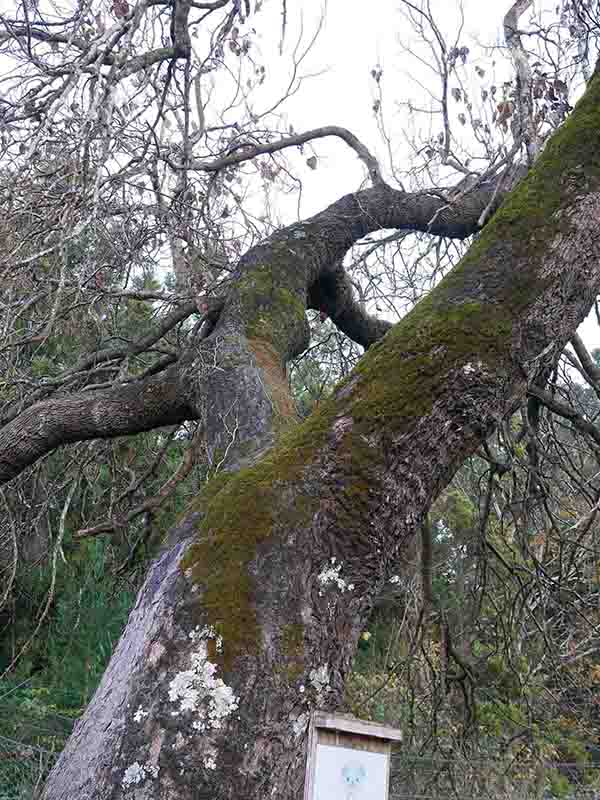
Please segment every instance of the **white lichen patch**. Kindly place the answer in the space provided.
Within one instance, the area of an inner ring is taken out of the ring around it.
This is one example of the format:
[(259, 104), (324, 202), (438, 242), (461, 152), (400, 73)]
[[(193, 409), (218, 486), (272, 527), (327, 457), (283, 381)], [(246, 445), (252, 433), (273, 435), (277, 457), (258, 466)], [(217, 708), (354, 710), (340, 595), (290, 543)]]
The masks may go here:
[(311, 684), (316, 691), (320, 693), (329, 688), (329, 677), (327, 665), (321, 665), (320, 667), (312, 669), (309, 675), (309, 679)]
[(475, 374), (484, 375), (486, 374), (486, 368), (485, 364), (480, 360), (473, 362), (467, 362), (462, 368), (463, 374), (467, 376), (471, 376)]
[[(346, 581), (341, 577), (342, 563), (337, 561), (336, 557), (332, 557), (325, 565), (317, 577), (318, 581), (321, 583), (322, 587), (331, 586), (336, 586), (342, 593), (354, 590), (354, 584)], [(319, 595), (322, 596), (323, 591), (319, 589)]]
[(125, 789), (130, 786), (138, 784), (144, 781), (146, 777), (146, 772), (143, 766), (137, 761), (135, 761), (126, 769), (122, 781), (122, 785)]
[(304, 734), (307, 728), (310, 718), (308, 713), (302, 713), (293, 721), (292, 726), (293, 732), (295, 737), (297, 738)]
[(144, 710), (142, 706), (140, 704), (134, 715), (134, 721), (138, 723), (142, 721), (143, 719), (149, 715), (149, 712)]
[(314, 701), (317, 706), (322, 705), (325, 700), (325, 695), (331, 691), (329, 672), (326, 665), (322, 665), (312, 669), (309, 674), (309, 682), (315, 694)]
[(222, 638), (218, 637), (212, 628), (206, 627), (203, 629), (197, 628), (189, 634), (193, 642), (198, 644), (198, 649), (191, 654), (191, 669), (177, 673), (169, 684), (169, 700), (178, 705), (177, 711), (172, 712), (173, 717), (188, 712), (195, 716), (191, 726), (200, 732), (219, 729), (224, 721), (238, 706), (238, 699), (234, 694), (233, 689), (216, 676), (217, 666), (208, 660), (207, 639), (215, 639), (217, 649), (222, 646)]
[(157, 778), (160, 770), (160, 766), (156, 764), (152, 764), (148, 761), (145, 765), (145, 769), (148, 774), (153, 778)]
[(122, 785), (124, 789), (141, 783), (148, 778), (157, 778), (160, 770), (160, 766), (148, 762), (142, 765), (138, 761), (134, 761), (125, 771), (122, 780)]
[(203, 758), (203, 764), (206, 769), (211, 770), (215, 770), (217, 765), (216, 766), (216, 761), (214, 757), (210, 755), (208, 755)]
[(315, 701), (317, 705), (321, 705), (324, 702), (325, 694), (331, 691), (329, 672), (327, 665), (323, 665), (312, 669), (309, 674), (309, 682), (315, 693)]
[(215, 641), (215, 646), (217, 653), (222, 653), (223, 645), (223, 639), (216, 631), (212, 625), (206, 625), (202, 628), (199, 626), (189, 633), (189, 638), (194, 642), (206, 640), (210, 639)]

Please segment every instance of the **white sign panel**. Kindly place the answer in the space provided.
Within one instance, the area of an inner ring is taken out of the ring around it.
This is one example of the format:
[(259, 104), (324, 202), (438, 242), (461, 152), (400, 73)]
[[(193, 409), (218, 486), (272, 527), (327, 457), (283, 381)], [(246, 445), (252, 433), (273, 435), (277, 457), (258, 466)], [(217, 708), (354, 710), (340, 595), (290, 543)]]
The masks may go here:
[(316, 749), (315, 788), (314, 800), (387, 800), (387, 791), (388, 758), (385, 753), (377, 753), (332, 745), (318, 744)]

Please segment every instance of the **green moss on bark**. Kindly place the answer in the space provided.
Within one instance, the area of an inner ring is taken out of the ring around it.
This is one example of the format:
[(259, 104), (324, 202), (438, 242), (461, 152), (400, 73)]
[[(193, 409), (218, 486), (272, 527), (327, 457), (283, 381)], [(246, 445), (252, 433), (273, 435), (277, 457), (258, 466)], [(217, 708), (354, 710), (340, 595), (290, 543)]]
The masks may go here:
[(239, 295), (242, 315), (246, 326), (246, 334), (248, 338), (268, 342), (281, 353), (282, 346), (287, 352), (289, 342), (296, 338), (298, 328), (305, 326), (305, 308), (304, 293), (294, 288), (294, 281), (289, 274), (289, 265), (283, 262), (258, 266), (244, 274), (236, 287), (236, 291)]
[[(600, 185), (600, 76), (596, 78), (570, 119), (550, 142), (531, 175), (515, 191), (490, 222), (459, 265), (378, 344), (370, 349), (352, 375), (302, 424), (282, 436), (278, 445), (255, 467), (243, 470), (201, 502), (206, 509), (196, 542), (183, 563), (203, 589), (201, 601), (210, 621), (224, 637), (226, 666), (241, 653), (257, 651), (261, 638), (252, 600), (254, 589), (249, 568), (261, 544), (271, 536), (275, 527), (309, 522), (319, 499), (296, 496), (294, 509), (281, 507), (281, 486), (294, 481), (334, 436), (343, 464), (349, 520), (359, 520), (370, 486), (365, 476), (383, 456), (366, 443), (366, 435), (383, 430), (393, 437), (410, 428), (415, 420), (430, 412), (440, 392), (445, 390), (444, 377), (450, 370), (470, 365), (499, 379), (515, 367), (509, 362), (515, 324), (549, 286), (543, 270), (545, 256), (557, 235), (569, 231), (568, 208), (572, 198)], [(304, 312), (298, 293), (274, 286), (272, 276), (278, 265), (254, 269), (241, 281), (240, 294), (251, 335), (277, 349)], [(517, 274), (511, 262), (517, 256), (527, 267)], [(350, 423), (341, 438), (334, 427), (345, 419)]]
[(358, 366), (359, 383), (355, 390), (349, 412), (365, 431), (385, 425), (390, 432), (400, 432), (416, 418), (427, 414), (431, 409), (444, 384), (444, 378), (448, 371), (471, 362), (496, 371), (506, 354), (512, 332), (513, 322), (512, 315), (503, 308), (474, 301), (438, 309), (433, 299), (428, 298), (417, 306), (403, 321), (390, 332), (382, 344), (376, 347), (372, 357), (365, 358)]
[(271, 534), (273, 519), (273, 499), (274, 487), (269, 473), (261, 475), (258, 467), (243, 470), (232, 478), (212, 499), (199, 526), (197, 541), (188, 551), (182, 563), (183, 570), (191, 570), (192, 578), (202, 589), (202, 605), (209, 622), (224, 639), (223, 659), (225, 668), (230, 666), (233, 659), (240, 651), (255, 653), (259, 639), (255, 614), (251, 604), (252, 586), (248, 566), (256, 555), (257, 546)]
[[(281, 507), (281, 487), (300, 478), (303, 469), (334, 436), (338, 439), (339, 465), (345, 481), (339, 489), (344, 501), (340, 506), (340, 520), (349, 533), (360, 528), (367, 509), (370, 486), (368, 475), (384, 455), (367, 444), (364, 434), (382, 425), (392, 434), (404, 428), (431, 408), (444, 370), (469, 357), (494, 360), (504, 348), (511, 329), (510, 322), (475, 303), (466, 304), (445, 315), (438, 314), (428, 302), (398, 325), (384, 345), (368, 353), (355, 376), (358, 380), (347, 405), (334, 397), (324, 402), (306, 422), (283, 434), (278, 445), (256, 466), (241, 470), (214, 493), (207, 487), (199, 504), (207, 510), (199, 528), (197, 541), (185, 558), (183, 569), (192, 569), (192, 576), (202, 589), (201, 602), (209, 621), (224, 638), (223, 662), (226, 670), (240, 653), (255, 653), (261, 640), (253, 604), (254, 587), (249, 568), (261, 544), (272, 535), (275, 522), (279, 526), (307, 524), (317, 508), (319, 499), (302, 495), (295, 497), (293, 507)], [(351, 427), (341, 436), (333, 431), (341, 412), (353, 420)], [(427, 341), (436, 343), (432, 352), (423, 347)]]
[(294, 683), (304, 673), (306, 666), (304, 659), (304, 626), (300, 623), (290, 623), (284, 625), (282, 629), (282, 639), (281, 648), (284, 659), (283, 665), (286, 679), (289, 683)]

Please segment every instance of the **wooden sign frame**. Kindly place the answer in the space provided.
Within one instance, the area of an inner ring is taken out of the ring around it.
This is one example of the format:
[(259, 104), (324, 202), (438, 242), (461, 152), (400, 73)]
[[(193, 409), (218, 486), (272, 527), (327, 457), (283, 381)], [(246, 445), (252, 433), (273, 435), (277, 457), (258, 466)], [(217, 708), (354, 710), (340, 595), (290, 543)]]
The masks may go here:
[(387, 762), (385, 773), (385, 800), (389, 797), (389, 788), (390, 760), (392, 742), (402, 742), (402, 736), (399, 730), (368, 721), (357, 719), (351, 715), (321, 712), (317, 711), (312, 713), (309, 733), (307, 765), (304, 794), (304, 800), (316, 800), (317, 748), (319, 744), (372, 753), (385, 754)]

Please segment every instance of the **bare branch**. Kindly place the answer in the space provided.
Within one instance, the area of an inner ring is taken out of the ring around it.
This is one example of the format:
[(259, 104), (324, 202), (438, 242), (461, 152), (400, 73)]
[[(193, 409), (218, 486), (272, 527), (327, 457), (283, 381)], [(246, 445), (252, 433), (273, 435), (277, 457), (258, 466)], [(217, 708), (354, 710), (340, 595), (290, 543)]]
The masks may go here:
[(533, 0), (517, 0), (504, 17), (504, 32), (506, 44), (511, 54), (517, 77), (517, 113), (515, 118), (518, 122), (518, 129), (513, 132), (517, 142), (524, 141), (529, 165), (533, 163), (540, 150), (542, 143), (537, 131), (534, 118), (532, 79), (532, 73), (527, 54), (521, 40), (518, 29), (518, 20), (532, 5)]
[(552, 412), (565, 419), (570, 421), (579, 431), (592, 437), (597, 444), (600, 445), (600, 430), (593, 424), (587, 420), (572, 407), (559, 401), (545, 390), (534, 385), (529, 388), (527, 393), (529, 397), (534, 397), (537, 399)]
[(251, 142), (236, 144), (236, 151), (209, 163), (195, 159), (191, 164), (191, 168), (206, 172), (216, 172), (228, 166), (245, 162), (263, 154), (270, 154), (290, 147), (299, 146), (316, 139), (332, 136), (340, 138), (355, 151), (367, 168), (371, 180), (374, 185), (382, 182), (379, 165), (377, 161), (367, 148), (356, 136), (346, 129), (338, 126), (327, 126), (310, 130), (302, 134), (296, 134), (277, 141), (263, 144), (256, 144)]
[(203, 435), (201, 428), (198, 428), (190, 445), (186, 451), (180, 464), (175, 472), (159, 489), (155, 495), (146, 499), (122, 516), (111, 519), (92, 527), (81, 529), (76, 533), (76, 538), (85, 538), (120, 530), (135, 518), (146, 512), (151, 511), (162, 505), (170, 497), (181, 482), (191, 471), (197, 462)]

